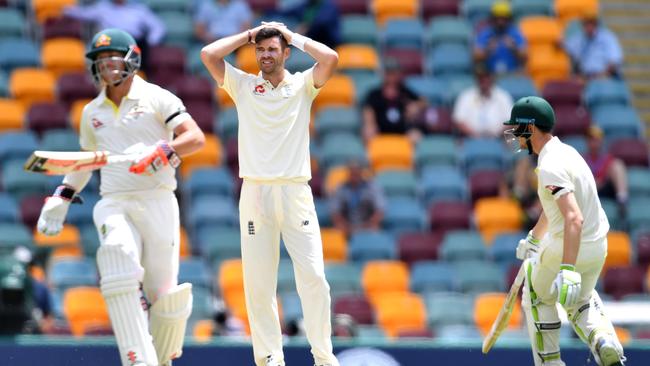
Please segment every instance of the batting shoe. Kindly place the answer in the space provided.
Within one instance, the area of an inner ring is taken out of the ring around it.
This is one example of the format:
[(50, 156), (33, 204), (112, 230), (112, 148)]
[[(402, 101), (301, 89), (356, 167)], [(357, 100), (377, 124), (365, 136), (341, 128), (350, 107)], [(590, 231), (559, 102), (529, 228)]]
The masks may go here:
[(624, 366), (624, 362), (626, 359), (623, 355), (622, 351), (615, 341), (609, 337), (603, 337), (599, 339), (596, 345), (596, 351), (598, 355), (598, 364), (602, 366)]
[(279, 360), (275, 357), (272, 355), (268, 355), (265, 361), (266, 362), (265, 365), (268, 366), (285, 366), (285, 365), (284, 361)]

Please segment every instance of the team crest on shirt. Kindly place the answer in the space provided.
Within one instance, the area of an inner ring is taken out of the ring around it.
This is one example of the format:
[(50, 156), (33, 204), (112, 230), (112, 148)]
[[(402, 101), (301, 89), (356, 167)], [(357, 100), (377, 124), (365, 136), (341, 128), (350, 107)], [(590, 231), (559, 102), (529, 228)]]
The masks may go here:
[(141, 115), (145, 113), (145, 107), (140, 105), (136, 105), (128, 112), (127, 116), (133, 117), (134, 119), (138, 119)]
[(260, 84), (254, 87), (253, 93), (256, 95), (263, 95), (265, 92), (266, 91), (264, 85), (262, 84)]
[(553, 185), (546, 185), (545, 188), (553, 195), (554, 195), (563, 189), (563, 187), (561, 187)]
[(91, 123), (92, 127), (96, 130), (100, 128), (104, 127), (104, 123), (103, 123), (99, 120), (97, 118), (93, 118), (91, 121)]

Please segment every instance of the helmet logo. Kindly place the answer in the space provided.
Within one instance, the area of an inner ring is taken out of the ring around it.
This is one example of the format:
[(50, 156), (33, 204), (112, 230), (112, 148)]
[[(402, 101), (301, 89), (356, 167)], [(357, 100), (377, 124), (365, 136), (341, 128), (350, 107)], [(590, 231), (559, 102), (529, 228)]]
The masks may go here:
[(529, 118), (517, 117), (515, 120), (516, 123), (535, 123), (535, 119), (533, 118)]
[(105, 34), (101, 34), (103, 35), (100, 35), (95, 43), (95, 47), (108, 46), (110, 45), (111, 41), (111, 37)]

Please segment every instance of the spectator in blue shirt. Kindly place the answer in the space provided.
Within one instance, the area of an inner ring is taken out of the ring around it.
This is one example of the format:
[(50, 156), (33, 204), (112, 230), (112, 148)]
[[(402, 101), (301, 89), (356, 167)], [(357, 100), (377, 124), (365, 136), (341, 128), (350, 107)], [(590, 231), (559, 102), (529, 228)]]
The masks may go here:
[(218, 39), (238, 33), (250, 28), (253, 18), (253, 14), (247, 2), (242, 0), (204, 0), (198, 5), (195, 17), (195, 36), (204, 43), (210, 43)]
[(304, 34), (308, 37), (334, 48), (341, 42), (340, 29), (340, 15), (339, 10), (333, 0), (302, 0), (297, 5), (279, 13), (280, 15), (292, 17), (298, 21), (297, 32)]
[(599, 24), (598, 18), (598, 14), (587, 14), (582, 21), (583, 32), (576, 32), (565, 41), (565, 47), (573, 62), (576, 73), (588, 79), (596, 77), (618, 77), (623, 59), (623, 53), (618, 40), (615, 34), (603, 26)]
[(500, 74), (519, 70), (523, 64), (526, 58), (526, 43), (524, 38), (517, 26), (512, 23), (512, 13), (509, 3), (505, 1), (496, 1), (491, 8), (491, 15), (490, 22), (476, 37), (474, 49), (474, 56), (476, 61), (485, 63), (489, 72), (496, 74)]

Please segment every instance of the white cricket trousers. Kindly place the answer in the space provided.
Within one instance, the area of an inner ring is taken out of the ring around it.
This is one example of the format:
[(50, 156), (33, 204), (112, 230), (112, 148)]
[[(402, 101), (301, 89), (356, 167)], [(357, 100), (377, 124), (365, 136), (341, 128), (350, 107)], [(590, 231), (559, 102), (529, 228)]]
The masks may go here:
[(139, 265), (138, 272), (142, 273), (142, 286), (149, 302), (153, 304), (160, 295), (164, 294), (177, 285), (179, 262), (180, 232), (179, 209), (177, 200), (173, 192), (168, 190), (155, 190), (130, 194), (112, 194), (104, 196), (95, 206), (93, 214), (101, 245), (119, 245), (135, 263)]
[(330, 364), (334, 366), (339, 365), (333, 353), (331, 340), (330, 301), (329, 286), (325, 278), (321, 236), (310, 186), (305, 182), (278, 181), (264, 182), (245, 179), (242, 186), (239, 205), (240, 213), (241, 243), (245, 297), (253, 344), (255, 363), (259, 366), (264, 366), (268, 356), (283, 362), (281, 327), (279, 320), (276, 294), (277, 286), (277, 275), (280, 252), (280, 237), (282, 237), (293, 263), (297, 290), (301, 300), (306, 333), (316, 365)]

